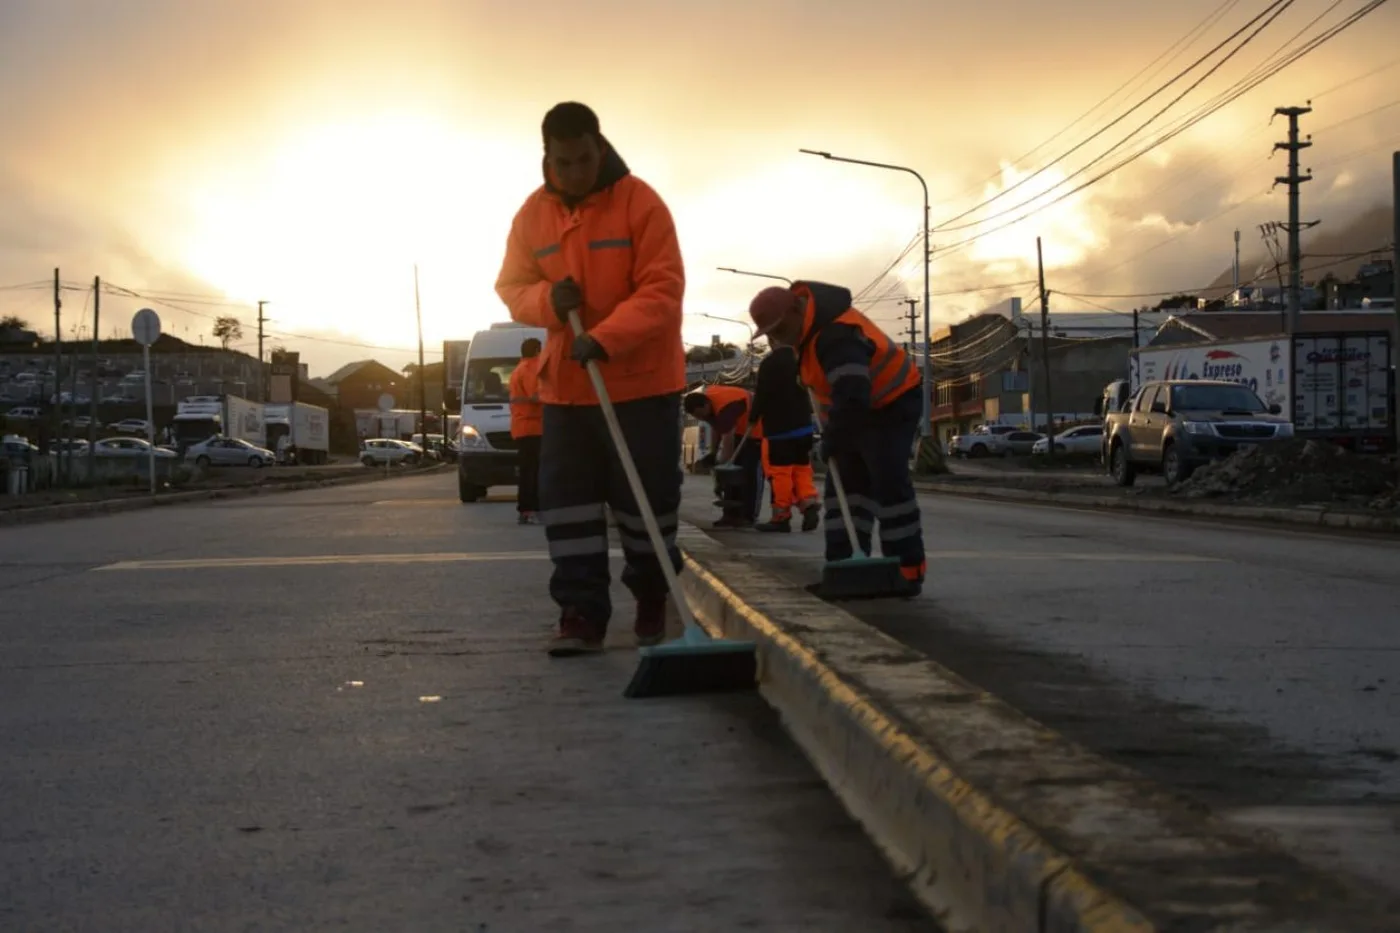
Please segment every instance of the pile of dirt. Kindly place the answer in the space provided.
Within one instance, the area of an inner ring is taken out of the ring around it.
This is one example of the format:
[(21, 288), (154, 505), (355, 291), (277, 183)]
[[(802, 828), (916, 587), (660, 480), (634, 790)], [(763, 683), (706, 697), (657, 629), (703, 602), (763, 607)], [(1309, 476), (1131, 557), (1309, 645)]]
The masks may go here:
[(1293, 439), (1242, 448), (1227, 458), (1199, 469), (1186, 481), (1172, 491), (1174, 495), (1196, 498), (1225, 498), (1283, 505), (1320, 504), (1347, 504), (1378, 509), (1396, 508), (1400, 501), (1395, 482), (1396, 467), (1378, 456), (1353, 453), (1325, 441)]

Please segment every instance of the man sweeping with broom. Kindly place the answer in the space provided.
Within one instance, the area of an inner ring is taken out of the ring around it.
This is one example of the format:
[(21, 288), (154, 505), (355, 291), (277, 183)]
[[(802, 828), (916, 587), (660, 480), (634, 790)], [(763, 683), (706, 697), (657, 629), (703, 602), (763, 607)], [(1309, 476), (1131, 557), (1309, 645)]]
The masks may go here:
[[(826, 565), (823, 582), (808, 588), (824, 598), (914, 597), (921, 591), (926, 569), (919, 505), (910, 475), (909, 459), (922, 415), (922, 381), (911, 357), (853, 305), (849, 289), (817, 282), (795, 282), (790, 288), (769, 287), (756, 294), (749, 311), (759, 335), (766, 335), (774, 345), (796, 348), (800, 377), (824, 415), (819, 455), (827, 463), (825, 533)], [(870, 558), (872, 533), (877, 519), (883, 560)]]
[[(586, 105), (569, 102), (552, 107), (542, 122), (544, 183), (528, 197), (514, 219), (496, 288), (514, 320), (549, 330), (538, 377), (543, 423), (539, 481), (540, 512), (554, 569), (549, 591), (562, 612), (548, 653), (562, 657), (601, 652), (611, 615), (607, 505), (615, 515), (626, 564), (622, 580), (637, 600), (634, 636), (640, 645), (656, 645), (664, 638), (668, 585), (638, 499), (647, 499), (664, 543), (664, 558), (677, 573), (683, 562), (675, 540), (681, 496), (680, 398), (686, 382), (681, 326), (685, 275), (675, 228), (668, 207), (651, 187), (634, 176), (601, 132), (597, 116)], [(625, 447), (641, 487), (638, 491), (620, 461), (618, 447)], [(611, 434), (614, 414), (622, 441)], [(600, 372), (604, 389), (591, 380)]]

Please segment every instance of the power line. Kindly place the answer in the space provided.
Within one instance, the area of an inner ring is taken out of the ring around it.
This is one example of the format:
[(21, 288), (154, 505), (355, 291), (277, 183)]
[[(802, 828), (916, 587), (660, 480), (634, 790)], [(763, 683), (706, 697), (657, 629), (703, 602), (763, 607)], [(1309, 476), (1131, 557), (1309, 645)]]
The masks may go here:
[(1366, 6), (1320, 36), (1316, 37), (1282, 63), (1274, 67), (1269, 73), (1231, 91), (1226, 99), (1198, 117), (1146, 144), (1142, 148), (1073, 188), (1007, 222), (973, 235), (935, 251), (941, 254), (953, 251), (991, 234), (1008, 228), (1066, 199), (1115, 173), (1186, 130), (1250, 90), (1342, 32), (1384, 4), (1389, 0), (1371, 0)]
[[(1022, 209), (1086, 172), (1120, 149), (1213, 75), (1244, 49), (1297, 0), (1276, 0), (1265, 12), (1256, 17), (1207, 54), (1213, 54), (1270, 11), (1277, 7), (1258, 27), (1184, 90), (1113, 145), (1053, 185), (1047, 192), (969, 223), (958, 224), (948, 221), (934, 229), (950, 232), (975, 228)], [(1188, 72), (1184, 72), (1080, 145), (1073, 148), (1038, 172), (1021, 180), (981, 206), (991, 203), (1057, 164), (1106, 130), (1120, 122), (1148, 101)], [(963, 213), (958, 219), (973, 213), (974, 209)], [(1199, 59), (1191, 68), (1201, 63)]]
[[(970, 224), (956, 225), (959, 221), (998, 201), (1046, 172), (1112, 129), (1193, 71), (1260, 20), (1269, 16), (1263, 25), (1170, 103), (1150, 119), (1149, 124), (1221, 67), (1261, 31), (1297, 0), (1273, 0), (1265, 9), (1155, 90), (1116, 118), (1046, 164), (1003, 190), (934, 227), (934, 231), (966, 229), (1016, 210), (1024, 204), (997, 213)], [(1100, 157), (1104, 158), (1148, 124), (1144, 124)]]
[[(1205, 285), (1188, 288), (1181, 288), (1165, 291), (1133, 293), (1080, 293), (1061, 291), (1056, 293), (1062, 296), (1084, 300), (1092, 298), (1105, 299), (1121, 299), (1173, 297), (1179, 295), (1192, 295), (1224, 289), (1228, 286)], [(1303, 268), (1304, 273), (1332, 267), (1369, 256), (1387, 253), (1391, 250), (1391, 246), (1387, 244), (1376, 248), (1348, 254), (1340, 254), (1333, 261)], [(1271, 269), (1247, 281), (1240, 282), (1242, 287), (1254, 285), (1264, 278), (1273, 274)]]
[[(1270, 185), (1248, 196), (1230, 203), (1213, 213), (1192, 223), (1188, 228), (1165, 238), (1132, 255), (1105, 268), (1087, 273), (1077, 273), (1076, 278), (1080, 281), (1096, 279), (1137, 260), (1192, 233), (1198, 232), (1201, 227), (1273, 192)], [(1315, 170), (1349, 162), (1359, 157), (1391, 146), (1395, 140), (1400, 140), (1400, 132), (1375, 143), (1349, 151), (1315, 165)], [(1246, 173), (1242, 173), (1226, 180), (1228, 184)]]

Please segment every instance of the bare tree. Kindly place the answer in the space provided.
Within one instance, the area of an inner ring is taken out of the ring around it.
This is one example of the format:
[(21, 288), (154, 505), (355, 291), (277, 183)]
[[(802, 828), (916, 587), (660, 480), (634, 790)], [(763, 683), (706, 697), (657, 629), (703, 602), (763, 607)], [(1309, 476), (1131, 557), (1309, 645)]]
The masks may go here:
[(221, 316), (216, 319), (211, 332), (220, 342), (223, 349), (227, 350), (230, 343), (242, 339), (243, 333), (241, 322), (235, 317), (229, 316)]

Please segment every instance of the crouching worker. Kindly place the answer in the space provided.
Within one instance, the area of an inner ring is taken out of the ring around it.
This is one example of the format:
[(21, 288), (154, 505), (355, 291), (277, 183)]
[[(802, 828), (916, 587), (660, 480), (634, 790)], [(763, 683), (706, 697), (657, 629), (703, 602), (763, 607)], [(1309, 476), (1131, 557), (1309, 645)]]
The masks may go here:
[(814, 481), (811, 457), (815, 434), (809, 397), (799, 380), (797, 355), (791, 347), (775, 345), (759, 366), (750, 419), (761, 429), (763, 438), (762, 455), (763, 469), (772, 488), (772, 508), (770, 520), (755, 527), (759, 532), (790, 532), (794, 509), (803, 513), (802, 531), (812, 531), (820, 524), (821, 508)]
[[(914, 596), (921, 591), (926, 568), (919, 506), (911, 480), (909, 460), (922, 415), (922, 381), (911, 357), (866, 316), (851, 306), (852, 296), (846, 288), (815, 282), (796, 282), (790, 288), (770, 287), (760, 292), (751, 302), (750, 313), (758, 332), (775, 344), (796, 348), (801, 381), (812, 390), (823, 413), (823, 426), (819, 456), (837, 465), (844, 485), (861, 550), (871, 556), (871, 537), (878, 520), (882, 555), (899, 558), (906, 589), (901, 595)], [(829, 472), (825, 490), (825, 549), (828, 562), (853, 556)]]
[(529, 338), (521, 344), (521, 359), (510, 376), (509, 391), (511, 422), (510, 432), (517, 448), (518, 492), (517, 512), (519, 524), (538, 524), (541, 437), (543, 430), (543, 408), (539, 398), (539, 370), (541, 343), (537, 338)]
[[(715, 466), (732, 462), (739, 470), (738, 505), (725, 505), (721, 518), (714, 523), (715, 528), (750, 528), (757, 522), (763, 490), (761, 431), (749, 414), (752, 403), (751, 393), (741, 387), (725, 385), (712, 385), (686, 396), (684, 406), (687, 413), (710, 426), (715, 434)], [(716, 471), (717, 486), (721, 482), (722, 472)]]

